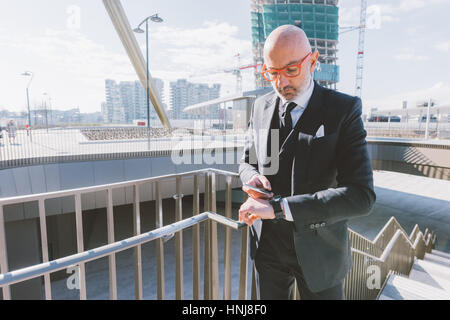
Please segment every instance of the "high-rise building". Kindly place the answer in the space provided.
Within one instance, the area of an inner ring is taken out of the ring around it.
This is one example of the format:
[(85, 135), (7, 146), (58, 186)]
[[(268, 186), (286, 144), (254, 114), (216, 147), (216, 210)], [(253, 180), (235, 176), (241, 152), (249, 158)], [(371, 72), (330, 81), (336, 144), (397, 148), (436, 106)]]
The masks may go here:
[[(191, 83), (184, 79), (179, 79), (175, 82), (170, 82), (170, 98), (171, 102), (172, 110), (171, 114), (173, 119), (186, 119), (190, 117), (188, 114), (183, 112), (184, 108), (188, 106), (202, 102), (219, 98), (221, 85), (219, 84), (215, 84), (211, 87), (206, 84)], [(209, 116), (217, 116), (217, 112)]]
[(105, 82), (106, 104), (106, 108), (103, 109), (107, 112), (104, 116), (104, 121), (107, 123), (123, 123), (125, 120), (125, 113), (122, 106), (121, 101), (120, 91), (118, 86), (115, 81), (110, 79), (106, 79)]
[[(131, 123), (135, 120), (140, 119), (147, 119), (147, 107), (146, 94), (145, 90), (139, 81), (130, 82), (126, 81), (120, 82), (118, 85), (115, 80), (107, 79), (105, 83), (106, 102), (102, 106), (102, 110), (104, 121), (108, 123)], [(164, 83), (161, 79), (153, 78), (153, 82), (162, 101), (164, 97)], [(150, 99), (150, 118), (156, 118), (156, 113), (153, 105)]]
[[(339, 30), (338, 19), (338, 0), (252, 0), (251, 5), (252, 35), (254, 62), (263, 64), (263, 49), (265, 40), (272, 31), (279, 26), (287, 24), (296, 25), (304, 30), (310, 42), (313, 52), (317, 50), (319, 53), (319, 63), (314, 74), (314, 79), (318, 81), (321, 85), (331, 88), (336, 89), (336, 84), (339, 80), (339, 66), (336, 64), (337, 56), (336, 56)], [(255, 70), (255, 82), (257, 89), (271, 85), (262, 77), (259, 70)]]

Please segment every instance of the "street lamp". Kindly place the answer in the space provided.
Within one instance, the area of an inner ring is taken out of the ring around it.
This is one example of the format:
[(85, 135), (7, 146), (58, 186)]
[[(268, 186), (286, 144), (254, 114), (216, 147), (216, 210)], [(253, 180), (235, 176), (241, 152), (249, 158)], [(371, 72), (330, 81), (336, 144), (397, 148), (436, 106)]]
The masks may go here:
[[(44, 100), (44, 106), (45, 114), (46, 126), (46, 130), (48, 134), (48, 117), (47, 102), (48, 101)], [(50, 95), (49, 97), (48, 93), (44, 92), (43, 95), (44, 96), (48, 96), (50, 100)]]
[[(147, 105), (147, 123), (149, 139), (150, 139), (150, 116), (149, 95), (149, 68), (148, 47), (148, 21), (150, 20), (157, 23), (163, 22), (163, 19), (159, 17), (157, 13), (155, 14), (150, 16), (144, 19), (133, 31), (137, 33), (146, 33), (146, 87), (147, 85), (146, 95), (147, 101), (146, 99)], [(146, 27), (145, 31), (140, 28), (140, 27), (145, 21)]]
[(31, 139), (31, 116), (30, 112), (29, 95), (29, 88), (34, 75), (34, 73), (30, 71), (26, 71), (20, 75), (25, 76), (31, 76), (30, 80), (28, 83), (26, 90), (27, 98), (28, 116), (28, 120), (30, 136), (30, 141)]

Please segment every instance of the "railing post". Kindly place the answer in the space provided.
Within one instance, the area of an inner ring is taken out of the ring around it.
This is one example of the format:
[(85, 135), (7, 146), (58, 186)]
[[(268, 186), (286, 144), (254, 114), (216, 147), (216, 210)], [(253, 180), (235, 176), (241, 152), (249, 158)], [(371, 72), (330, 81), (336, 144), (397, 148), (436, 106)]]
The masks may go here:
[[(77, 252), (81, 254), (84, 250), (83, 227), (82, 218), (81, 195), (79, 192), (75, 194), (75, 212), (76, 222), (77, 244)], [(80, 273), (79, 271), (79, 277), (80, 299), (85, 301), (87, 297), (86, 292), (85, 264), (84, 262), (83, 262), (79, 264)]]
[[(210, 221), (210, 252), (211, 263), (210, 265), (211, 269), (210, 273), (211, 277), (211, 299), (215, 300), (219, 300), (219, 288), (218, 253), (217, 225), (217, 221)], [(210, 172), (210, 184), (211, 198), (210, 196), (211, 204), (211, 211), (216, 213), (216, 176), (214, 172)]]
[[(211, 299), (210, 282), (211, 282), (210, 275), (210, 240), (209, 242), (210, 236), (210, 220), (206, 220), (204, 224), (204, 300), (208, 300)], [(204, 211), (211, 211), (210, 202), (210, 189), (209, 172), (206, 172), (205, 175), (204, 201)]]
[[(183, 254), (182, 235), (182, 231), (178, 231), (175, 235), (176, 267), (176, 300), (183, 300)], [(176, 197), (175, 195), (176, 204), (175, 221), (182, 221), (182, 204), (181, 181), (181, 177), (177, 175), (176, 180)]]
[(248, 264), (248, 251), (249, 227), (247, 226), (242, 229), (241, 251), (240, 266), (239, 291), (239, 295), (238, 300), (247, 300), (247, 286)]
[[(247, 300), (247, 288), (248, 266), (248, 262), (249, 232), (249, 228), (250, 227), (246, 226), (241, 229), (241, 247), (240, 268), (239, 291), (238, 300)], [(244, 203), (248, 198), (247, 194), (244, 194)]]
[[(114, 227), (113, 203), (112, 189), (107, 189), (107, 223), (108, 239), (108, 243), (110, 244), (115, 242)], [(117, 288), (116, 265), (116, 259), (115, 252), (108, 256), (109, 264), (109, 282), (110, 300), (117, 300)]]
[[(8, 272), (8, 261), (7, 257), (6, 236), (5, 229), (4, 212), (3, 205), (0, 205), (0, 270), (2, 274), (4, 274)], [(6, 284), (2, 289), (3, 300), (10, 300), (11, 298), (10, 286)]]
[[(193, 225), (193, 245), (192, 243), (193, 249), (193, 300), (199, 300), (200, 298), (200, 238), (200, 224)], [(193, 205), (193, 216), (198, 215), (200, 211), (199, 206), (200, 206), (199, 183), (199, 178), (198, 174), (194, 174), (194, 179)]]
[[(157, 296), (158, 300), (165, 300), (165, 292), (164, 269), (164, 242), (162, 238), (158, 238), (156, 241), (157, 266)], [(156, 227), (157, 229), (163, 227), (162, 196), (161, 197), (160, 181), (155, 181), (155, 195)]]
[[(135, 280), (135, 298), (138, 300), (143, 300), (142, 275), (142, 249), (141, 245), (137, 245), (134, 249), (134, 258)], [(141, 225), (140, 208), (140, 204), (139, 185), (134, 185), (133, 189), (134, 193), (133, 218), (133, 232), (135, 236), (141, 234)]]
[[(225, 300), (231, 300), (231, 277), (232, 243), (232, 231), (230, 227), (225, 227), (225, 241), (224, 264), (224, 275), (223, 298)], [(232, 189), (231, 187), (232, 177), (227, 175), (226, 180), (226, 184), (225, 207), (225, 216), (231, 219), (232, 215)]]
[[(48, 247), (47, 232), (46, 219), (44, 198), (40, 198), (38, 202), (39, 210), (40, 230), (41, 236), (41, 240), (42, 256), (43, 262), (48, 262), (49, 260)], [(45, 296), (46, 300), (52, 300), (51, 289), (50, 274), (48, 273), (44, 275), (45, 292)]]

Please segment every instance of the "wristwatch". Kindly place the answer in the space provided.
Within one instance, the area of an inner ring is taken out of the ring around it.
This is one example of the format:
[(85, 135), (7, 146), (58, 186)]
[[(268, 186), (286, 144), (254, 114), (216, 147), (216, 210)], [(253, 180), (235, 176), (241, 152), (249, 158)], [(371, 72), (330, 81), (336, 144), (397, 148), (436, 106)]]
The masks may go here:
[(282, 200), (281, 196), (277, 195), (278, 196), (274, 196), (269, 202), (272, 206), (274, 210), (275, 217), (274, 220), (280, 220), (285, 218), (285, 215), (283, 209), (281, 205), (281, 200)]

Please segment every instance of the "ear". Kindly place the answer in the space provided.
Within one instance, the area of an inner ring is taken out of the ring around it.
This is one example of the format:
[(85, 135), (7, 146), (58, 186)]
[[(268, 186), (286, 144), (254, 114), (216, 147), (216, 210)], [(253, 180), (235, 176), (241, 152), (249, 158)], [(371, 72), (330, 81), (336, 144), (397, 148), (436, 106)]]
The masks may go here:
[(311, 63), (310, 72), (311, 74), (315, 72), (314, 71), (316, 67), (319, 55), (319, 52), (316, 50), (311, 56)]

